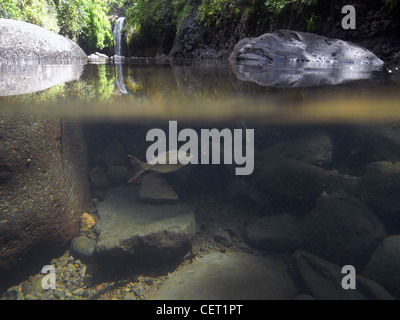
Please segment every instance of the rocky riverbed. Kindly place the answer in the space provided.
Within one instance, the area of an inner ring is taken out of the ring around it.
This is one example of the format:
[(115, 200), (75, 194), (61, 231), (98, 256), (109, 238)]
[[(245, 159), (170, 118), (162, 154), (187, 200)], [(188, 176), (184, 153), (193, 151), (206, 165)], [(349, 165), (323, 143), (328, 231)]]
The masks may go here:
[[(128, 140), (125, 132), (120, 128), (104, 133), (115, 138), (92, 154), (90, 177), (92, 193), (92, 205), (89, 211), (81, 216), (79, 234), (64, 255), (42, 263), (54, 266), (56, 277), (56, 289), (43, 290), (41, 283), (44, 274), (38, 273), (11, 287), (3, 293), (3, 299), (106, 299), (130, 300), (173, 299), (399, 299), (400, 282), (398, 277), (400, 232), (398, 216), (398, 161), (396, 128), (375, 125), (331, 130), (308, 128), (295, 129), (275, 128), (258, 129), (270, 140), (257, 147), (255, 172), (251, 179), (242, 179), (231, 175), (228, 166), (199, 166), (177, 174), (158, 175), (150, 174), (131, 184), (125, 183), (132, 168), (126, 160), (126, 154), (139, 152), (139, 148), (129, 150), (135, 143), (133, 137), (140, 140), (140, 128)], [(356, 271), (357, 289), (344, 291), (341, 286), (343, 265), (353, 265)], [(102, 137), (89, 135), (89, 141)]]

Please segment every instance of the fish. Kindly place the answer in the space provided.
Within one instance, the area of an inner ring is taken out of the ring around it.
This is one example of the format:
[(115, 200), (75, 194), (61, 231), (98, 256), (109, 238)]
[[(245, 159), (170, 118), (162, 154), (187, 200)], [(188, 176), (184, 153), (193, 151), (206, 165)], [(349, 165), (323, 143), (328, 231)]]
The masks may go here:
[[(130, 178), (128, 182), (132, 182), (143, 173), (146, 171), (151, 171), (157, 173), (167, 173), (176, 171), (186, 165), (185, 162), (188, 164), (193, 157), (190, 153), (179, 150), (171, 150), (166, 152), (161, 153), (148, 162), (144, 162), (138, 159), (131, 155), (128, 155), (130, 161), (135, 167), (132, 177)], [(173, 162), (178, 162), (175, 164), (170, 164), (170, 159), (172, 163)]]

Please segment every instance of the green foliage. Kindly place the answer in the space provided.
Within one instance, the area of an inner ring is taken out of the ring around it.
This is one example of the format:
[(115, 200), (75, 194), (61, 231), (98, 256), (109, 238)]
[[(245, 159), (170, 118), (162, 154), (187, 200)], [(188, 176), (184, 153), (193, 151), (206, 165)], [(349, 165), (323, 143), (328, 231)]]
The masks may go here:
[(87, 1), (81, 0), (55, 0), (56, 7), (57, 11), (57, 16), (59, 23), (60, 29), (60, 33), (74, 41), (77, 41), (83, 32), (85, 26), (88, 21), (89, 12), (89, 5)]
[(100, 1), (93, 1), (88, 4), (88, 12), (87, 21), (83, 27), (82, 32), (83, 30), (82, 40), (88, 47), (102, 49), (114, 45), (114, 40), (111, 28), (111, 25), (106, 15), (106, 9), (103, 2), (102, 4)]
[(55, 7), (55, 6), (52, 0), (2, 0), (0, 4), (0, 18), (14, 19), (23, 21), (35, 24), (43, 27), (54, 32), (58, 32), (59, 30)]
[(128, 25), (133, 26), (135, 30), (139, 33), (146, 32), (151, 32), (146, 35), (155, 38), (159, 37), (164, 27), (173, 24), (174, 13), (174, 9), (173, 4), (170, 0), (161, 0), (157, 1), (151, 0), (135, 0), (132, 6), (127, 9), (126, 13), (126, 17)]
[(178, 0), (173, 2), (174, 8), (174, 18), (176, 26), (176, 29), (179, 30), (182, 23), (190, 14), (194, 7), (194, 5), (193, 0)]
[(0, 18), (11, 19), (15, 19), (19, 20), (21, 16), (21, 11), (19, 7), (18, 6), (18, 0), (2, 0), (0, 3)]
[(214, 24), (218, 25), (222, 19), (231, 18), (235, 20), (240, 16), (241, 11), (239, 7), (240, 0), (203, 0), (201, 4), (198, 9), (198, 17), (197, 15), (198, 20), (206, 26), (210, 26)]

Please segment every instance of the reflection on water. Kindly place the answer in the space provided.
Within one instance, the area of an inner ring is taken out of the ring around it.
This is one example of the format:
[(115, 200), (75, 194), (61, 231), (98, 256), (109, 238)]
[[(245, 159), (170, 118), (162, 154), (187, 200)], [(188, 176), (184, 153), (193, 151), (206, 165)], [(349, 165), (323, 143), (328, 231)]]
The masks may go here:
[(39, 65), (35, 64), (0, 64), (0, 96), (20, 95), (44, 90), (59, 84), (75, 80), (79, 78), (82, 74), (84, 66), (80, 64), (43, 64)]
[(122, 94), (128, 94), (128, 92), (124, 82), (123, 75), (123, 68), (122, 64), (118, 63), (117, 65), (116, 63), (117, 73), (116, 84)]
[(297, 63), (288, 63), (290, 64), (274, 65), (249, 66), (237, 64), (233, 64), (232, 68), (238, 79), (246, 81), (251, 81), (263, 86), (274, 87), (312, 87), (328, 85), (337, 85), (347, 82), (373, 78), (373, 71), (380, 71), (381, 66), (369, 66), (357, 64), (345, 64)]
[(13, 111), (71, 117), (82, 117), (92, 120), (110, 119), (139, 121), (144, 120), (182, 119), (191, 120), (203, 119), (209, 121), (231, 120), (239, 118), (244, 120), (269, 123), (290, 122), (341, 122), (391, 119), (400, 119), (397, 78), (385, 71), (375, 71), (367, 66), (344, 64), (322, 69), (310, 64), (250, 67), (216, 63), (205, 63), (194, 65), (174, 64), (144, 60), (137, 60), (130, 64), (100, 65), (85, 65), (82, 73), (82, 66), (33, 66), (20, 68), (5, 66), (1, 76), (1, 92), (3, 96), (21, 93), (33, 92), (63, 81), (76, 80), (41, 92), (1, 98), (4, 110), (8, 107)]

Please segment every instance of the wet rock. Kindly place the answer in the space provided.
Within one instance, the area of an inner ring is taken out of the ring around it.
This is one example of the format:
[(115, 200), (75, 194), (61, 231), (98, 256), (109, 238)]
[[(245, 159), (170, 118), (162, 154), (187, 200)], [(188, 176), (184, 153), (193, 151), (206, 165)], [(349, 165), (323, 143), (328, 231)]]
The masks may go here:
[(83, 236), (75, 237), (72, 241), (72, 252), (76, 255), (80, 257), (86, 258), (90, 258), (93, 254), (96, 246), (96, 241)]
[(109, 185), (109, 181), (105, 172), (103, 168), (99, 167), (96, 167), (91, 170), (90, 170), (89, 174), (90, 180), (93, 186), (97, 189), (103, 190), (107, 189)]
[(372, 211), (360, 201), (354, 198), (337, 196), (335, 197), (324, 197), (320, 199), (314, 209), (302, 219), (302, 226), (305, 242), (304, 246), (306, 250), (320, 257), (341, 265), (353, 265), (358, 269), (362, 269), (368, 261), (369, 257), (384, 238), (386, 234), (384, 227)]
[(258, 248), (270, 251), (279, 252), (294, 250), (302, 245), (303, 241), (301, 230), (296, 218), (287, 214), (283, 214), (275, 216), (261, 218), (249, 225), (246, 229), (246, 235), (252, 245)]
[(156, 204), (173, 204), (177, 202), (179, 198), (175, 191), (173, 190), (165, 179), (159, 175), (150, 173), (142, 177), (139, 193), (139, 200), (143, 202), (151, 203)]
[(305, 251), (299, 250), (294, 253), (295, 262), (301, 277), (302, 281), (305, 286), (317, 300), (364, 300), (368, 298), (356, 289), (348, 290), (343, 289), (341, 283), (344, 276), (341, 272), (341, 267), (320, 258)]
[[(37, 118), (33, 115), (16, 117), (2, 113), (0, 122), (1, 142), (1, 147), (3, 151), (0, 156), (0, 197), (1, 201), (0, 220), (0, 241), (2, 250), (0, 252), (0, 284), (3, 285), (12, 279), (13, 275), (17, 275), (17, 268), (24, 268), (25, 272), (31, 272), (39, 267), (32, 261), (39, 261), (50, 260), (54, 254), (75, 237), (79, 230), (79, 219), (83, 212), (87, 211), (89, 200), (89, 184), (87, 176), (87, 153), (81, 124), (58, 119)], [(62, 147), (58, 143), (62, 138)]]
[(115, 258), (135, 258), (136, 263), (140, 261), (157, 261), (175, 258), (182, 256), (190, 249), (191, 242), (196, 232), (196, 224), (192, 208), (182, 204), (168, 205), (142, 203), (138, 199), (138, 189), (133, 186), (110, 189), (108, 199), (98, 204), (98, 213), (100, 220), (95, 229), (99, 235), (96, 250), (97, 256), (105, 259), (112, 258), (110, 262), (115, 262)]
[(251, 207), (270, 208), (270, 203), (266, 196), (262, 194), (250, 185), (245, 181), (241, 179), (232, 179), (228, 184), (225, 191), (225, 194), (228, 200), (235, 204), (235, 205), (246, 206), (247, 208)]
[(332, 160), (332, 145), (331, 138), (323, 132), (316, 132), (297, 138), (275, 144), (273, 146), (263, 149), (260, 156), (266, 161), (267, 161), (279, 158), (290, 158), (298, 160), (314, 165), (322, 167), (328, 165)]
[(368, 164), (366, 167), (367, 172), (362, 177), (361, 182), (365, 189), (366, 195), (366, 199), (371, 206), (376, 209), (377, 213), (387, 227), (389, 229), (400, 230), (400, 162), (379, 161)]
[(259, 169), (254, 173), (254, 186), (264, 194), (268, 195), (269, 200), (274, 204), (291, 210), (294, 212), (300, 212), (312, 208), (317, 198), (324, 194), (352, 194), (356, 185), (357, 180), (349, 176), (339, 174), (336, 170), (327, 170), (299, 160), (282, 158), (269, 161), (263, 161), (258, 164)]
[(128, 183), (130, 172), (126, 167), (120, 166), (112, 166), (107, 169), (107, 177), (111, 184), (115, 186), (116, 186)]
[(235, 60), (244, 63), (256, 63), (285, 62), (289, 61), (294, 62), (317, 62), (322, 63), (326, 62), (349, 63), (359, 63), (377, 65), (383, 65), (383, 61), (366, 49), (356, 44), (337, 39), (332, 39), (314, 34), (288, 30), (280, 30), (272, 33), (268, 33), (256, 38), (245, 38), (239, 41), (234, 48), (228, 60)]
[(400, 268), (400, 235), (393, 235), (384, 239), (383, 244), (377, 248), (371, 257), (363, 272), (364, 276), (376, 281), (392, 293), (396, 298), (400, 298), (400, 276), (398, 271)]
[(243, 253), (234, 252), (230, 252), (225, 254), (219, 253), (212, 253), (205, 256), (174, 273), (163, 284), (154, 299), (157, 300), (178, 300), (182, 299), (195, 300), (218, 300), (222, 299), (235, 300), (282, 299), (293, 299), (296, 293), (296, 289), (287, 271), (284, 263), (261, 257)]
[(95, 52), (87, 57), (89, 63), (107, 63), (111, 60), (110, 59), (107, 55), (97, 52)]
[(86, 62), (87, 57), (83, 50), (74, 42), (69, 39), (55, 33), (39, 26), (25, 22), (8, 19), (0, 19), (0, 62), (21, 61), (40, 61), (45, 59), (58, 61), (62, 60), (72, 60)]
[(88, 213), (84, 213), (80, 218), (80, 232), (82, 233), (89, 232), (93, 227), (96, 223), (96, 222), (93, 216)]

